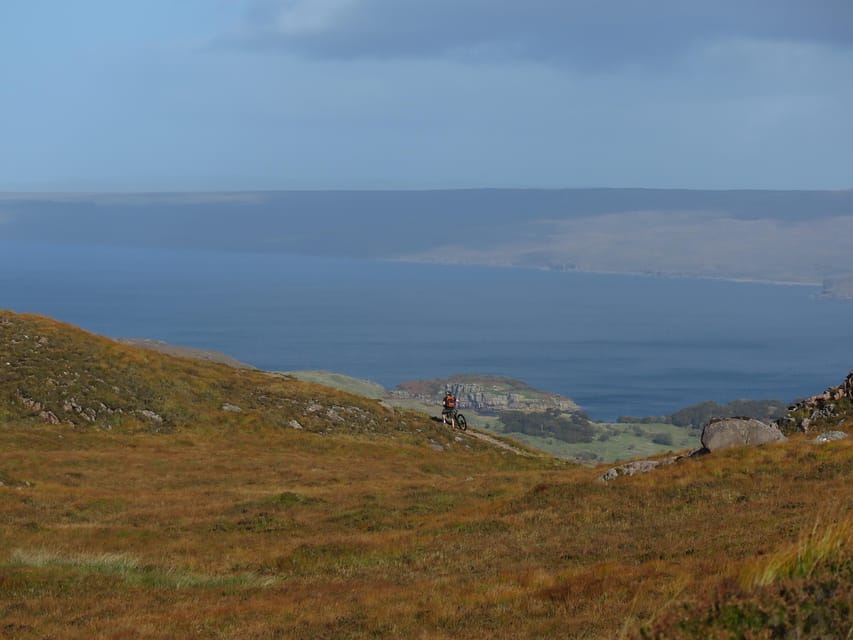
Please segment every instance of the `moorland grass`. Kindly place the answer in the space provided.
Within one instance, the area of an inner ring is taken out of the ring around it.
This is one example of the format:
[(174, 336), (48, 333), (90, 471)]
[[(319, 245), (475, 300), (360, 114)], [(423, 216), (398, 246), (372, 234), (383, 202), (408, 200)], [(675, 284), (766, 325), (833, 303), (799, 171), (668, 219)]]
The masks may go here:
[(664, 612), (702, 604), (736, 583), (741, 595), (790, 579), (807, 580), (839, 566), (850, 543), (851, 465), (852, 446), (844, 442), (816, 445), (797, 438), (786, 444), (712, 455), (606, 485), (594, 479), (603, 470), (566, 466), (555, 468), (504, 452), (436, 451), (429, 446), (275, 430), (216, 433), (186, 431), (171, 435), (117, 435), (46, 427), (0, 429), (0, 470), (30, 483), (0, 488), (0, 613), (15, 637), (229, 637), (626, 638), (665, 619)]
[[(16, 363), (0, 369), (0, 627), (1, 637), (24, 638), (653, 638), (764, 637), (827, 638), (826, 629), (850, 630), (853, 595), (849, 505), (853, 504), (853, 444), (849, 439), (819, 445), (800, 435), (775, 445), (718, 452), (604, 484), (596, 480), (607, 467), (584, 467), (526, 450), (524, 456), (416, 414), (313, 384), (135, 349), (44, 319), (0, 312), (1, 361)], [(62, 424), (46, 424), (50, 411)], [(141, 412), (158, 413), (162, 424)]]

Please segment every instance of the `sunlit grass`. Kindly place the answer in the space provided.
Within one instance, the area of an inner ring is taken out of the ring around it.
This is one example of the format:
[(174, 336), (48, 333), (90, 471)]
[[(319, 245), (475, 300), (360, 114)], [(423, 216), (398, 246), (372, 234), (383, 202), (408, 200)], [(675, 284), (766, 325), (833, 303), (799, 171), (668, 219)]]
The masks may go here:
[(740, 575), (740, 584), (748, 589), (772, 584), (787, 578), (808, 578), (824, 567), (841, 561), (853, 553), (853, 517), (848, 515), (834, 521), (825, 517), (817, 519), (811, 528), (801, 533), (800, 538), (796, 543), (787, 545), (767, 557), (746, 565)]
[[(129, 383), (96, 362), (115, 355), (142, 395), (176, 420), (174, 432), (44, 423), (33, 415), (16, 415), (0, 427), (0, 632), (16, 638), (489, 638), (633, 638), (641, 627), (657, 638), (760, 637), (705, 633), (721, 614), (731, 624), (765, 625), (780, 601), (793, 630), (812, 606), (830, 622), (844, 624), (853, 578), (850, 513), (840, 506), (853, 504), (853, 441), (817, 445), (802, 436), (783, 444), (711, 454), (605, 484), (595, 481), (608, 466), (582, 467), (544, 457), (517, 455), (441, 427), (428, 419), (304, 383), (177, 360), (100, 341), (90, 345), (46, 323), (49, 344), (67, 339), (95, 374), (85, 383), (96, 391), (102, 379), (123, 389)], [(52, 366), (45, 360), (30, 378), (48, 393)], [(676, 623), (695, 629), (695, 635), (676, 635)], [(226, 400), (243, 407), (240, 413), (220, 410)], [(74, 359), (58, 357), (59, 367), (71, 367)], [(304, 430), (285, 426), (296, 415)], [(354, 420), (341, 422), (329, 410)]]
[(174, 568), (163, 568), (151, 565), (142, 565), (138, 559), (127, 554), (109, 553), (79, 553), (67, 555), (43, 550), (29, 551), (15, 548), (5, 565), (10, 567), (55, 568), (68, 568), (80, 574), (96, 574), (119, 577), (128, 584), (163, 589), (184, 589), (221, 587), (226, 586), (255, 588), (272, 586), (276, 581), (273, 577), (262, 577), (251, 574), (216, 576), (185, 572)]

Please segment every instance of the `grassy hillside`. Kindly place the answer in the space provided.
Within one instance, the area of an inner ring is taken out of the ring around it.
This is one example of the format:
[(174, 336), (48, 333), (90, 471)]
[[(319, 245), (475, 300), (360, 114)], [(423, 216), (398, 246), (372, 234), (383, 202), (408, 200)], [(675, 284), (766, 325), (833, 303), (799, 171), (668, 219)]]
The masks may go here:
[[(853, 630), (853, 512), (853, 443), (850, 439), (819, 445), (803, 434), (777, 445), (715, 453), (605, 484), (596, 480), (607, 467), (581, 467), (546, 457), (519, 456), (405, 411), (389, 412), (376, 402), (299, 381), (132, 349), (44, 319), (3, 314), (0, 441), (0, 637), (29, 638), (643, 638), (844, 638)], [(60, 405), (68, 395), (97, 413), (92, 423)], [(140, 407), (160, 413), (167, 428), (154, 428), (134, 412)], [(21, 403), (21, 395), (44, 404), (40, 412)], [(38, 413), (48, 410), (63, 421), (48, 424)], [(288, 428), (286, 420), (304, 421), (304, 429)], [(243, 411), (222, 410), (227, 401)]]
[(271, 373), (236, 368), (203, 360), (181, 358), (118, 343), (42, 317), (0, 311), (0, 420), (28, 425), (53, 423), (71, 428), (166, 433), (187, 428), (220, 430), (263, 428), (298, 429), (315, 432), (409, 437), (425, 441), (431, 438), (448, 445), (454, 437), (438, 429), (424, 416), (391, 410), (370, 399)]
[(303, 371), (286, 371), (282, 373), (304, 381), (312, 382), (370, 398), (381, 399), (386, 396), (386, 389), (381, 385), (371, 381), (352, 377), (342, 374), (325, 371)]

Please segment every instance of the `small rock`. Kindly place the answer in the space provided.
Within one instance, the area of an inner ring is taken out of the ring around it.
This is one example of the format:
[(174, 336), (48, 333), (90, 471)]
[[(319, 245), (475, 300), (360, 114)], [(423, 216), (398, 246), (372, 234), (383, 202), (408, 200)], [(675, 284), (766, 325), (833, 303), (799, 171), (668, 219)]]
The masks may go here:
[(59, 424), (60, 422), (59, 418), (51, 411), (42, 411), (39, 413), (39, 417), (46, 422), (50, 424)]
[(44, 408), (41, 403), (29, 398), (20, 398), (20, 403), (27, 409), (33, 412), (41, 412)]
[(233, 412), (242, 412), (243, 410), (242, 408), (236, 405), (228, 403), (226, 403), (222, 405), (222, 410)]
[(337, 422), (343, 422), (344, 418), (337, 413), (332, 407), (326, 411), (326, 416), (331, 419)]
[(161, 423), (163, 422), (163, 418), (159, 415), (153, 411), (149, 410), (141, 410), (137, 412), (137, 413), (150, 420), (154, 422)]
[(303, 430), (303, 427), (297, 420), (293, 419), (288, 424), (291, 428), (299, 430)]
[(839, 431), (827, 431), (817, 436), (814, 441), (818, 443), (824, 443), (832, 441), (841, 440), (847, 438), (849, 434)]
[(653, 470), (662, 464), (662, 461), (656, 460), (639, 460), (641, 461), (630, 462), (620, 466), (612, 468), (597, 479), (600, 481), (610, 481), (622, 476), (631, 476), (640, 473), (645, 473)]

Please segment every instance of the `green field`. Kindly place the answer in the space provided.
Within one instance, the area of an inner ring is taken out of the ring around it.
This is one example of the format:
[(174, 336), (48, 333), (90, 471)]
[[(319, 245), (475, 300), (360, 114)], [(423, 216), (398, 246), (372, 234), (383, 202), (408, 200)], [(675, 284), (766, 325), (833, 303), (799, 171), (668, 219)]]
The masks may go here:
[(679, 452), (700, 448), (699, 432), (667, 424), (647, 424), (639, 425), (627, 424), (594, 423), (598, 436), (590, 443), (569, 443), (553, 438), (541, 438), (519, 433), (511, 433), (505, 434), (521, 442), (563, 458), (584, 462), (612, 462), (633, 458), (654, 456), (669, 451)]

